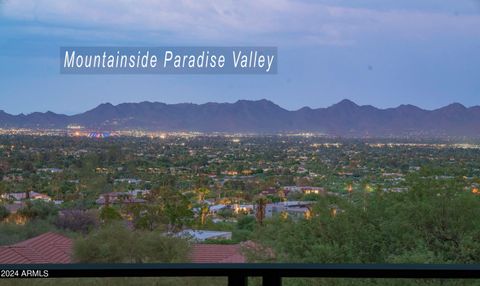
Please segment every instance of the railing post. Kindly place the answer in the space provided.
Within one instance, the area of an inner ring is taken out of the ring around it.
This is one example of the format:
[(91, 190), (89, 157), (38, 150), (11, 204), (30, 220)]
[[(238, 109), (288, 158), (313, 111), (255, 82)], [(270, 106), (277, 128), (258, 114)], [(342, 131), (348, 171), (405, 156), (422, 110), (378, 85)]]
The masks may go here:
[(228, 278), (228, 286), (248, 286), (248, 277), (247, 277), (243, 275), (229, 275)]
[(278, 275), (271, 274), (269, 275), (264, 275), (262, 281), (263, 281), (262, 285), (265, 286), (281, 286), (282, 284), (282, 277), (281, 277)]

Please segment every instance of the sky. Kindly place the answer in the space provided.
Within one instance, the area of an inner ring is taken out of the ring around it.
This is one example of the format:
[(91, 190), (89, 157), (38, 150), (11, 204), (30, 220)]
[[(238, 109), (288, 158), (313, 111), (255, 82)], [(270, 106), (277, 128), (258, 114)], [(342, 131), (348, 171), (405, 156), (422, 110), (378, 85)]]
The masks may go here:
[[(289, 110), (295, 110), (305, 106), (316, 108), (329, 106), (346, 98), (361, 105), (368, 104), (382, 108), (396, 107), (401, 104), (413, 104), (426, 109), (434, 109), (456, 102), (469, 106), (480, 105), (480, 0), (224, 0), (81, 0), (0, 0), (0, 109), (12, 114), (50, 111), (67, 114), (83, 112), (105, 102), (114, 103), (152, 101), (172, 103), (234, 102), (241, 99), (256, 100), (266, 98)], [(60, 74), (60, 46), (179, 46), (278, 46), (278, 74), (274, 75), (70, 75)]]

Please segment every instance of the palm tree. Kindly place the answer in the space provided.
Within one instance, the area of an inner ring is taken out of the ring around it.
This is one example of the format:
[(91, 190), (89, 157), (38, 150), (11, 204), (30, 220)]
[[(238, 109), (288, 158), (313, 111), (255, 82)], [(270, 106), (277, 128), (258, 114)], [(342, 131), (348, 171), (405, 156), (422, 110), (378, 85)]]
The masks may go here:
[(308, 206), (306, 207), (307, 209), (304, 214), (304, 218), (308, 220), (310, 220), (313, 216), (313, 210), (311, 206)]
[(194, 191), (197, 193), (198, 197), (198, 201), (201, 202), (205, 200), (205, 196), (210, 193), (210, 190), (208, 188), (202, 187), (203, 188), (198, 188)]
[(257, 222), (261, 225), (263, 225), (263, 221), (265, 217), (265, 211), (267, 203), (267, 199), (265, 197), (261, 196), (257, 198), (256, 203), (256, 216)]
[(207, 204), (203, 204), (200, 209), (201, 213), (201, 225), (205, 225), (206, 221), (206, 218), (208, 214), (209, 210), (209, 206)]

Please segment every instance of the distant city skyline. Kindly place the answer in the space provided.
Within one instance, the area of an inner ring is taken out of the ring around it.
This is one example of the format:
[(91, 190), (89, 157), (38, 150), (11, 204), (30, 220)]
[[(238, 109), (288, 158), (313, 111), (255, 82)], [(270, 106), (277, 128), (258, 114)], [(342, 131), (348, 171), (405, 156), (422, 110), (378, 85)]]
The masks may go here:
[[(216, 1), (112, 1), (50, 1), (46, 0), (0, 1), (0, 109), (11, 114), (52, 111), (56, 113), (73, 114), (83, 112), (106, 102), (114, 104), (146, 101), (172, 103), (234, 102), (241, 99), (252, 100), (267, 99), (288, 110), (296, 110), (304, 106), (315, 108), (327, 107), (347, 98), (360, 105), (372, 105), (379, 108), (389, 108), (404, 104), (412, 104), (424, 109), (431, 110), (456, 102), (469, 106), (480, 105), (480, 56), (480, 2), (475, 0), (408, 0), (404, 1), (382, 0), (354, 0), (320, 1), (306, 0)], [(59, 72), (59, 49), (63, 46), (173, 46), (177, 45), (192, 46), (277, 46), (279, 59), (277, 75), (62, 75)]]

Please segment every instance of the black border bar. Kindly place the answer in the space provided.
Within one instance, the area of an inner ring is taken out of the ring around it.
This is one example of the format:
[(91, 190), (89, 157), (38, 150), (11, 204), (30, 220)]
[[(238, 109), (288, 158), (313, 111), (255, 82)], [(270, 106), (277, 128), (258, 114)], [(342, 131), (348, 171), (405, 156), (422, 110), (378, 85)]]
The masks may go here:
[(455, 279), (480, 279), (480, 264), (455, 265), (449, 264), (285, 264), (281, 263), (259, 264), (251, 263), (229, 264), (201, 264), (197, 263), (177, 264), (168, 264), (0, 264), (0, 270), (29, 270), (48, 271), (48, 278), (99, 277), (213, 277), (251, 277), (260, 276), (270, 280), (280, 280), (284, 277), (327, 278), (403, 278), (426, 279), (430, 278)]

